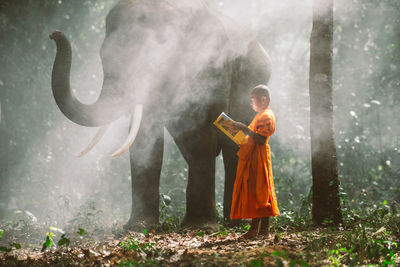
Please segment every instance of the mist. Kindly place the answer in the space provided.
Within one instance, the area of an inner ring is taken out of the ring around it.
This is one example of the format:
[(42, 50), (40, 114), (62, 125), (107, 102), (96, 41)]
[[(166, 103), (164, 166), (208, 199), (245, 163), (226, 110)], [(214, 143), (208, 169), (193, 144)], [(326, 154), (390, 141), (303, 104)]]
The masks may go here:
[[(0, 123), (1, 143), (0, 161), (2, 165), (0, 196), (1, 220), (10, 221), (22, 228), (28, 225), (30, 230), (47, 228), (51, 226), (73, 231), (80, 228), (92, 233), (110, 233), (124, 224), (130, 215), (131, 199), (130, 169), (128, 152), (114, 159), (110, 156), (123, 142), (128, 134), (129, 114), (113, 123), (98, 145), (82, 158), (75, 157), (92, 139), (98, 129), (79, 126), (68, 120), (57, 107), (50, 89), (51, 70), (55, 54), (55, 44), (47, 37), (56, 29), (63, 31), (71, 41), (73, 53), (71, 73), (71, 86), (78, 99), (85, 103), (94, 103), (100, 95), (103, 82), (102, 59), (112, 56), (104, 45), (106, 15), (117, 1), (88, 1), (84, 3), (59, 0), (58, 5), (48, 4), (44, 7), (30, 0), (25, 8), (20, 2), (6, 1), (0, 4), (1, 57), (0, 78), (1, 119)], [(336, 140), (338, 147), (339, 171), (343, 192), (352, 200), (361, 194), (357, 189), (371, 182), (367, 189), (379, 199), (390, 198), (399, 201), (398, 181), (389, 186), (388, 179), (399, 175), (399, 88), (398, 43), (398, 26), (391, 23), (397, 14), (387, 1), (340, 1), (335, 1), (334, 19), (334, 119)], [(272, 61), (272, 75), (268, 85), (271, 91), (271, 107), (276, 116), (277, 130), (270, 140), (274, 176), (278, 201), (283, 209), (297, 209), (308, 195), (311, 184), (308, 77), (309, 73), (309, 42), (312, 25), (312, 0), (262, 1), (219, 1), (207, 0), (209, 6), (252, 32), (268, 53)], [(189, 58), (193, 53), (185, 53), (173, 29), (165, 27), (163, 36), (149, 35), (140, 51), (135, 46), (126, 58), (116, 58), (107, 71), (117, 74), (134, 93), (126, 96), (137, 104), (176, 104), (180, 99), (168, 99), (169, 103), (155, 103), (163, 97), (150, 90), (170, 77), (170, 83), (178, 83), (180, 70), (171, 62), (170, 51), (180, 51), (180, 60), (198, 62), (191, 71), (203, 70), (210, 59), (219, 67), (224, 57), (247, 52), (231, 43), (222, 49), (202, 50), (203, 46), (212, 47), (221, 41), (208, 35), (206, 46), (203, 41), (211, 22), (198, 20), (204, 35), (193, 36), (191, 46), (199, 45), (198, 59)], [(160, 193), (171, 198), (171, 204), (163, 207), (170, 216), (184, 214), (187, 165), (166, 129)], [(216, 189), (217, 211), (222, 212), (224, 173), (221, 156), (217, 156)], [(214, 80), (206, 80), (189, 95), (178, 95), (189, 102), (193, 94), (206, 100), (216, 93), (202, 90)], [(371, 173), (378, 174), (384, 186), (373, 188)], [(120, 47), (125, 40), (113, 39), (109, 47)], [(198, 2), (182, 2), (188, 8), (197, 9)], [(389, 187), (387, 195), (380, 193), (381, 187)], [(138, 73), (135, 77), (123, 76), (130, 72)], [(126, 32), (139, 30), (127, 25)], [(182, 24), (186, 22), (178, 19), (173, 23)]]

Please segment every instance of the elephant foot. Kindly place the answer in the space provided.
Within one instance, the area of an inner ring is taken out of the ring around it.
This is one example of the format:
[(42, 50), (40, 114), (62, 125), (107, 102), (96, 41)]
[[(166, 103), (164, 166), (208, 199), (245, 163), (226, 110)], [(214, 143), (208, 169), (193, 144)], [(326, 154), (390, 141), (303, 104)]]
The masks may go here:
[(143, 232), (144, 230), (149, 231), (156, 229), (158, 225), (158, 222), (154, 220), (137, 219), (133, 219), (131, 218), (123, 227), (124, 230), (129, 231), (139, 232)]
[(189, 220), (185, 218), (182, 223), (181, 226), (183, 229), (188, 230), (201, 230), (207, 233), (211, 233), (215, 232), (219, 230), (219, 226), (216, 220)]

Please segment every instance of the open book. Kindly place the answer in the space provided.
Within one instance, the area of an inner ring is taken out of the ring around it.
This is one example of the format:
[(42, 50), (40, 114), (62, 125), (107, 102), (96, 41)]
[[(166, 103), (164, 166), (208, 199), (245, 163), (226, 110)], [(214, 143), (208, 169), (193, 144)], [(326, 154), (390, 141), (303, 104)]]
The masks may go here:
[(237, 144), (240, 144), (246, 136), (246, 134), (242, 131), (238, 129), (231, 123), (234, 121), (223, 112), (219, 115), (219, 117), (214, 121), (214, 125), (217, 127), (231, 139)]

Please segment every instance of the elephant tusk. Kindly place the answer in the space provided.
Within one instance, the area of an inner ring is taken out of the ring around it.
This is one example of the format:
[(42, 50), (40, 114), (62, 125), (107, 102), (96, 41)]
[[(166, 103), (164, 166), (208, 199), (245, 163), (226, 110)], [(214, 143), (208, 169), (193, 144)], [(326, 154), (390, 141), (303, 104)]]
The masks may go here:
[(101, 139), (104, 135), (109, 126), (109, 123), (108, 125), (102, 126), (98, 131), (92, 140), (86, 148), (76, 155), (74, 156), (77, 157), (81, 157), (89, 152)]
[(128, 137), (124, 143), (117, 151), (112, 154), (113, 157), (119, 156), (127, 150), (129, 149), (129, 148), (133, 143), (136, 137), (139, 130), (142, 118), (143, 110), (143, 105), (140, 104), (135, 106), (135, 109), (133, 117), (131, 124), (131, 128)]

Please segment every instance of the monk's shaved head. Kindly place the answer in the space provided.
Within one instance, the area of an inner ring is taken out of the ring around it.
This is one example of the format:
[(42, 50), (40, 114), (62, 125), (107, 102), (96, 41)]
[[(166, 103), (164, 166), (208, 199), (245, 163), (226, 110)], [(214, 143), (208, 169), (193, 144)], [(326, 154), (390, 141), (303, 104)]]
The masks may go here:
[(254, 111), (259, 112), (267, 108), (268, 108), (270, 101), (270, 95), (268, 87), (264, 85), (259, 85), (253, 88), (250, 96), (251, 100), (251, 104)]
[(262, 98), (260, 97), (265, 96), (269, 101), (270, 99), (270, 95), (269, 88), (265, 85), (259, 85), (255, 87), (254, 87), (251, 93), (252, 96), (256, 96), (258, 98)]

